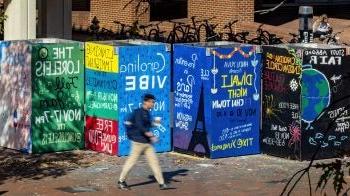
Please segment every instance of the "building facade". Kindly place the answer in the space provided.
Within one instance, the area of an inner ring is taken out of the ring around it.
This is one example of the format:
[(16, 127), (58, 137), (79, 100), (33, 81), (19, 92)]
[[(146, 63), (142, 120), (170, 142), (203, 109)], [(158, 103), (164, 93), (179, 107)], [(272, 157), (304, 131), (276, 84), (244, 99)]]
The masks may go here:
[[(73, 0), (73, 25), (78, 28), (87, 28), (94, 16), (96, 16), (100, 22), (100, 26), (105, 28), (112, 29), (116, 28), (113, 21), (118, 21), (129, 24), (137, 20), (142, 24), (146, 24), (152, 21), (172, 20), (176, 19), (177, 21), (189, 23), (191, 22), (191, 16), (196, 16), (200, 19), (215, 17), (212, 21), (212, 23), (219, 24), (218, 28), (220, 28), (231, 19), (238, 20), (241, 22), (253, 22), (254, 18), (254, 0), (191, 0), (152, 0), (150, 4), (146, 3), (141, 3), (137, 14), (136, 12), (137, 2), (135, 1), (126, 7), (125, 6), (130, 0), (79, 0)], [(87, 2), (88, 1), (90, 8), (83, 10), (74, 5), (74, 2), (79, 2), (80, 5)]]

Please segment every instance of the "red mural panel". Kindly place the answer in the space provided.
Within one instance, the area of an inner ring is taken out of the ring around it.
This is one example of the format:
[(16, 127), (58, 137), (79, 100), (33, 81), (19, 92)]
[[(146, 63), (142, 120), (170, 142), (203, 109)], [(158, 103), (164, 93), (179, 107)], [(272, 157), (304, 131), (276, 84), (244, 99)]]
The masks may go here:
[(106, 154), (116, 155), (118, 150), (117, 151), (118, 127), (118, 122), (114, 120), (110, 120), (106, 119), (87, 116), (86, 117), (85, 140), (85, 145), (87, 149), (90, 149), (99, 152), (108, 153)]

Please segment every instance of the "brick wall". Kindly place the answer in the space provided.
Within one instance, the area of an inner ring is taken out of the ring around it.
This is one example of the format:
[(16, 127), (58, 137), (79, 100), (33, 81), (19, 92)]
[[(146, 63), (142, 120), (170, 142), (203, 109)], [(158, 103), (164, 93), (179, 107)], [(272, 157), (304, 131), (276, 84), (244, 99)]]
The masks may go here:
[(239, 20), (238, 25), (247, 21), (252, 22), (254, 21), (254, 0), (189, 0), (189, 17), (194, 16), (198, 16), (201, 18), (209, 18), (215, 16), (216, 18), (212, 21), (219, 24), (219, 29), (223, 27), (230, 19)]
[(90, 24), (90, 12), (88, 11), (72, 11), (72, 24), (75, 28), (79, 28), (86, 29)]
[[(184, 22), (191, 22), (190, 19), (191, 16), (197, 16), (201, 19), (209, 18), (215, 16), (217, 17), (212, 21), (219, 24), (218, 29), (220, 30), (228, 20), (229, 21), (231, 18), (240, 20), (237, 27), (241, 24), (247, 21), (252, 22), (254, 21), (254, 0), (188, 0), (188, 14), (189, 18), (178, 20)], [(141, 24), (147, 24), (149, 21), (149, 12), (146, 13), (139, 17), (135, 13), (134, 6), (135, 8), (135, 3), (123, 10), (123, 6), (130, 0), (91, 0), (91, 5), (89, 21), (95, 16), (99, 19), (101, 28), (102, 27), (114, 29), (115, 26), (112, 21), (116, 20), (130, 24), (137, 19), (139, 20)], [(170, 29), (172, 25), (164, 23), (162, 28)], [(141, 5), (141, 10), (145, 8), (146, 4)]]
[[(123, 9), (124, 5), (128, 3), (131, 0), (91, 0), (90, 15), (90, 21), (95, 16), (97, 17), (100, 22), (100, 26), (109, 29), (114, 29), (116, 25), (112, 22), (116, 20), (125, 23), (130, 24), (137, 19), (137, 15), (135, 13), (134, 9), (135, 3)], [(140, 21), (146, 22), (147, 18), (146, 16), (142, 16)]]

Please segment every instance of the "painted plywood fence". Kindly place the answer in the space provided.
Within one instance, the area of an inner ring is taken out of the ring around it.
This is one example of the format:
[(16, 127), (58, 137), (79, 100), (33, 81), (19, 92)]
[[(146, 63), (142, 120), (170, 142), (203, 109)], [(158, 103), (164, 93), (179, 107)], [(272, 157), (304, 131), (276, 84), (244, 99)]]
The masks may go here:
[[(86, 82), (87, 122), (87, 129), (85, 134), (86, 142), (86, 146), (91, 149), (121, 156), (128, 155), (130, 150), (130, 142), (127, 137), (124, 122), (129, 114), (135, 109), (141, 106), (142, 102), (142, 95), (146, 93), (151, 93), (155, 95), (157, 99), (154, 108), (151, 112), (151, 116), (163, 118), (161, 125), (153, 129), (152, 132), (160, 138), (160, 142), (155, 144), (156, 152), (171, 151), (170, 111), (170, 53), (166, 44), (147, 44), (142, 42), (138, 44), (112, 43), (86, 43), (86, 78)], [(106, 121), (100, 127), (95, 124), (100, 121)]]
[(82, 44), (75, 42), (56, 40), (34, 41), (21, 41), (1, 42), (1, 49), (0, 88), (0, 111), (1, 119), (4, 123), (0, 124), (0, 145), (6, 147), (36, 153), (59, 151), (77, 149), (83, 148), (84, 144), (83, 132), (84, 122), (84, 49)]
[(234, 44), (223, 46), (216, 46), (212, 47), (199, 45), (184, 45), (174, 45), (174, 120), (175, 122), (173, 139), (175, 150), (207, 155), (213, 158), (235, 156), (259, 153), (260, 101), (260, 74), (261, 56), (256, 47), (250, 46), (241, 47)]
[(320, 46), (316, 47), (300, 46), (290, 46), (286, 48), (272, 47), (264, 47), (263, 93), (263, 111), (262, 148), (265, 153), (278, 156), (301, 160), (310, 159), (319, 147), (316, 159), (336, 157), (338, 152), (342, 150), (346, 151), (350, 149), (349, 142), (349, 106), (350, 92), (349, 87), (350, 59), (346, 52), (346, 48), (330, 48)]

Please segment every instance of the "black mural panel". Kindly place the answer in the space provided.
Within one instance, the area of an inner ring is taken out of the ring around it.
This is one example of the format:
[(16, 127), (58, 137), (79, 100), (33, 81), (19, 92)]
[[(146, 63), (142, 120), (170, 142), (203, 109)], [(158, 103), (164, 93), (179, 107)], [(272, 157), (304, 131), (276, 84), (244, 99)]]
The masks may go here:
[(349, 107), (350, 103), (350, 58), (346, 54), (346, 49), (339, 48), (337, 49), (303, 49), (303, 56), (302, 86), (301, 99), (302, 140), (302, 159), (311, 159), (313, 155), (317, 152), (316, 159), (337, 157), (341, 151), (349, 151), (350, 127), (350, 111)]
[(265, 153), (276, 156), (294, 159), (300, 159), (301, 153), (300, 104), (300, 98), (301, 90), (300, 86), (301, 60), (298, 56), (296, 50), (268, 46), (263, 48), (264, 54), (263, 64), (264, 63), (262, 79), (263, 81), (262, 116), (261, 148), (263, 153)]

